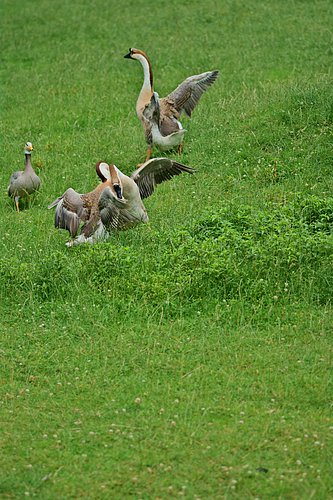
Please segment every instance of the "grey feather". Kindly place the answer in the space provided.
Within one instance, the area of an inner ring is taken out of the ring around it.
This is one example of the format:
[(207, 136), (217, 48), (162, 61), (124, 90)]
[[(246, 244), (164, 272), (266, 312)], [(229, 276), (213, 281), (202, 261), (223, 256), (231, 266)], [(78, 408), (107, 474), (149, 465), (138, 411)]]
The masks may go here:
[(192, 174), (196, 171), (193, 168), (167, 158), (161, 158), (154, 158), (145, 163), (131, 174), (131, 178), (135, 181), (139, 188), (141, 199), (149, 197), (154, 191), (156, 186), (164, 181), (171, 179), (174, 176), (179, 175), (184, 172)]
[(176, 89), (165, 98), (160, 100), (174, 105), (175, 108), (180, 112), (184, 111), (190, 118), (192, 113), (201, 96), (215, 81), (219, 74), (219, 70), (214, 71), (206, 72), (201, 74), (192, 76), (183, 81)]
[(124, 229), (141, 222), (133, 213), (126, 209), (126, 200), (117, 198), (109, 187), (104, 189), (99, 199), (99, 207), (100, 215), (102, 222), (106, 227), (114, 229)]
[(70, 187), (63, 195), (52, 202), (48, 207), (50, 209), (56, 206), (55, 219), (55, 228), (65, 229), (69, 231), (72, 237), (75, 237), (78, 231), (81, 222), (87, 218), (83, 203), (82, 196)]

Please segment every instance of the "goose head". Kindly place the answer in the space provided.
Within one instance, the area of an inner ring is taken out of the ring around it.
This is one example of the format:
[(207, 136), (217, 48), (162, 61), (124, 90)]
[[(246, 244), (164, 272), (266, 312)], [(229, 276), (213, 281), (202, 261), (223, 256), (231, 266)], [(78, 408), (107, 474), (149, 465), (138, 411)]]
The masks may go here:
[(120, 178), (118, 174), (117, 167), (113, 164), (108, 165), (106, 162), (98, 162), (96, 165), (96, 172), (102, 181), (103, 182), (110, 181), (118, 199), (123, 199), (122, 184)]
[(149, 103), (146, 105), (143, 111), (143, 116), (149, 121), (151, 121), (155, 123), (159, 123), (160, 117), (160, 109), (159, 96), (157, 92), (154, 92)]
[(145, 77), (145, 84), (150, 86), (151, 90), (153, 87), (153, 76), (152, 71), (151, 64), (146, 53), (144, 51), (137, 49), (133, 48), (129, 48), (129, 53), (124, 56), (124, 58), (132, 59), (137, 60), (140, 62), (143, 68)]
[(129, 48), (129, 53), (124, 56), (124, 58), (134, 59), (138, 60), (142, 60), (142, 56), (143, 57), (146, 59), (148, 59), (146, 54), (142, 51), (138, 49), (133, 48)]
[(110, 180), (109, 167), (109, 165), (105, 162), (100, 161), (100, 162), (97, 163), (95, 167), (97, 175), (102, 181), (103, 182), (107, 182), (105, 181)]
[(33, 152), (33, 147), (31, 142), (27, 142), (24, 147), (24, 154), (32, 155), (31, 154), (32, 150)]

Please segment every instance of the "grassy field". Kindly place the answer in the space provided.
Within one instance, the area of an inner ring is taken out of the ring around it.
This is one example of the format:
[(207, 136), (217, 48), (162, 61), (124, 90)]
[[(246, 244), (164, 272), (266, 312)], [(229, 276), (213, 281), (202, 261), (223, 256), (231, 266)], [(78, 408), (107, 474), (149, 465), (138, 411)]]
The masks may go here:
[[(1, 158), (0, 361), (0, 498), (67, 498), (244, 498), (333, 499), (332, 458), (333, 432), (332, 403), (333, 187), (332, 164), (333, 112), (332, 45), (333, 3), (328, 0), (300, 1), (185, 0), (181, 2), (115, 1), (2, 0), (1, 5)], [(158, 187), (153, 196), (145, 201), (151, 223), (112, 236), (109, 242), (66, 249), (68, 234), (53, 229), (54, 213), (45, 207), (70, 186), (80, 192), (90, 191), (97, 183), (94, 165), (99, 160), (112, 161), (128, 174), (146, 153), (143, 132), (135, 114), (135, 103), (143, 79), (140, 64), (122, 58), (131, 46), (145, 50), (152, 60), (156, 91), (165, 96), (189, 75), (219, 68), (220, 78), (202, 99), (190, 120), (184, 117), (183, 124), (188, 131), (180, 161), (198, 169), (195, 176), (182, 175)], [(23, 145), (27, 140), (35, 144), (32, 162), (43, 183), (30, 208), (17, 214), (5, 191), (12, 171), (23, 168)]]

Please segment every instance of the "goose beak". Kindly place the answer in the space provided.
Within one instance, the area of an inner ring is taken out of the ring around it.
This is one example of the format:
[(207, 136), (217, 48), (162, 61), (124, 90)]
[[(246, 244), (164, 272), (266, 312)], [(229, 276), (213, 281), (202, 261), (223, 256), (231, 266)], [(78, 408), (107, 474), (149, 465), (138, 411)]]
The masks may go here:
[(123, 57), (126, 58), (132, 59), (131, 52), (130, 52)]
[(32, 145), (31, 147), (30, 145), (28, 149), (30, 150), (28, 151), (30, 151), (34, 150), (33, 149)]

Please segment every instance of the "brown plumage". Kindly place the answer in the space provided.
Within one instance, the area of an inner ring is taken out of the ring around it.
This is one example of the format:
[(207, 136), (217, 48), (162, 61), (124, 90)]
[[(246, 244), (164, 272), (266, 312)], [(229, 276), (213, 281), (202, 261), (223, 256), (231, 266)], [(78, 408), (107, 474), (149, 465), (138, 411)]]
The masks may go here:
[[(147, 161), (129, 176), (125, 175), (114, 165), (113, 166), (118, 177), (120, 192), (123, 197), (124, 203), (120, 204), (114, 193), (107, 188), (103, 192), (100, 198), (99, 207), (102, 221), (105, 226), (114, 229), (126, 229), (134, 226), (142, 222), (144, 223), (148, 222), (148, 215), (142, 200), (152, 195), (157, 185), (178, 175), (184, 172), (193, 174), (195, 169), (166, 158), (156, 158)], [(102, 164), (104, 177), (107, 178), (112, 171), (105, 168), (105, 163)]]
[[(67, 189), (64, 194), (56, 199), (47, 207), (50, 209), (56, 206), (55, 219), (55, 228), (64, 229), (68, 230), (73, 240), (77, 235), (81, 224), (83, 224), (80, 233), (85, 239), (90, 238), (97, 233), (103, 233), (101, 226), (99, 209), (98, 206), (100, 195), (107, 186), (112, 190), (114, 189), (110, 180), (104, 179), (104, 182), (98, 185), (93, 191), (83, 194), (77, 192), (71, 188)], [(71, 246), (72, 242), (67, 244)]]
[[(92, 243), (107, 236), (109, 231), (127, 229), (141, 223), (149, 222), (146, 209), (142, 201), (153, 193), (157, 185), (184, 172), (193, 173), (195, 169), (166, 158), (156, 158), (150, 160), (134, 171), (131, 176), (124, 175), (115, 165), (109, 165), (104, 162), (99, 162), (96, 166), (96, 172), (103, 182), (92, 191), (86, 194), (79, 194), (71, 188), (49, 205), (49, 209), (56, 206), (55, 221), (55, 227), (69, 230), (72, 240), (67, 243), (68, 246), (85, 242)], [(78, 234), (81, 224), (82, 228), (79, 235)]]

